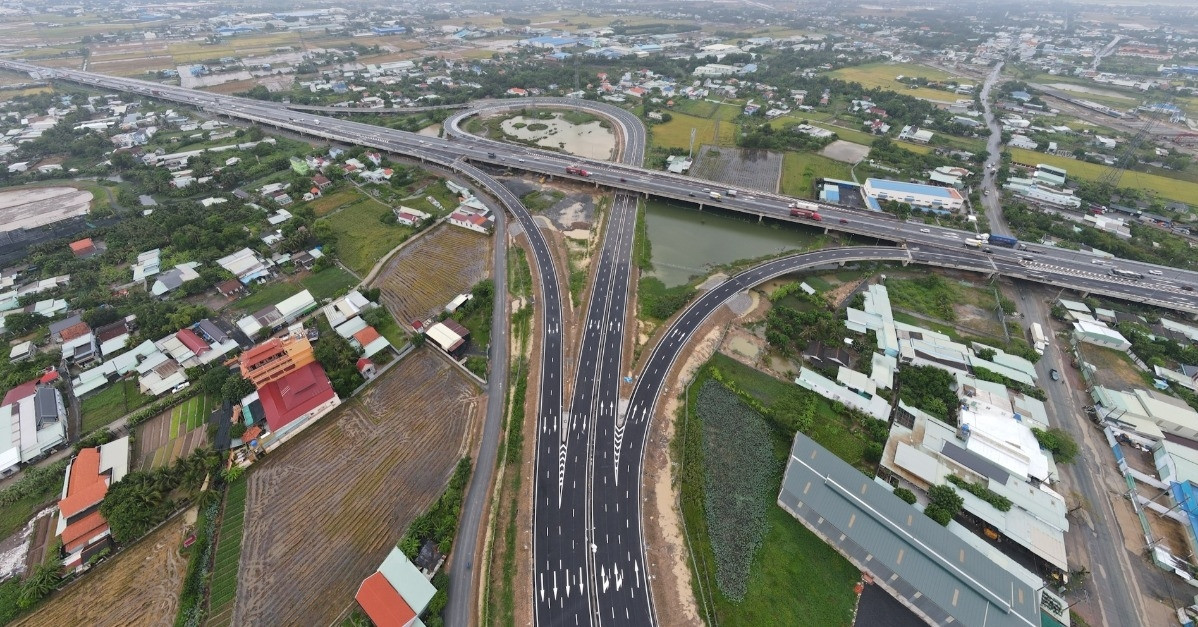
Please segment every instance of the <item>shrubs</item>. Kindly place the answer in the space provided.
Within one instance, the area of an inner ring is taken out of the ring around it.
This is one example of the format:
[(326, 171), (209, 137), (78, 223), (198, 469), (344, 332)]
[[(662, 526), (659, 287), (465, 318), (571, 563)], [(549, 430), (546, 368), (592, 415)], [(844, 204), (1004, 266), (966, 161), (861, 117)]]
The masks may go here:
[(1071, 463), (1076, 457), (1079, 451), (1078, 445), (1067, 432), (1059, 428), (1053, 427), (1046, 431), (1036, 428), (1031, 429), (1041, 447), (1052, 452), (1056, 463)]
[(907, 366), (898, 370), (898, 386), (900, 399), (904, 402), (946, 421), (953, 426), (957, 425), (958, 399), (952, 389), (955, 381), (952, 375), (941, 369), (929, 366)]
[(947, 480), (954, 485), (972, 494), (993, 506), (997, 509), (1004, 512), (1009, 511), (1012, 505), (1011, 501), (1005, 497), (994, 492), (985, 485), (981, 483), (976, 483), (967, 481), (954, 475), (948, 475)]
[(735, 394), (715, 381), (707, 380), (700, 389), (697, 407), (702, 422), (705, 495), (705, 515), (709, 538), (716, 564), (716, 582), (724, 596), (735, 602), (742, 602), (748, 589), (748, 579), (754, 558), (763, 541), (773, 472), (772, 443), (768, 426), (763, 415), (745, 406)]
[(930, 502), (924, 511), (925, 515), (943, 526), (947, 525), (960, 511), (963, 505), (963, 498), (951, 487), (946, 485), (932, 486), (928, 491)]
[(199, 625), (203, 617), (204, 584), (207, 580), (211, 565), (212, 550), (220, 504), (220, 499), (213, 499), (211, 503), (201, 511), (196, 524), (196, 540), (189, 549), (190, 553), (187, 572), (180, 595), (180, 603), (175, 622), (176, 627), (194, 627)]
[(688, 303), (695, 294), (695, 289), (689, 285), (683, 285), (667, 288), (661, 280), (651, 277), (642, 277), (639, 282), (638, 288), (641, 316), (659, 320), (666, 320)]
[(904, 488), (896, 488), (892, 493), (901, 500), (909, 504), (913, 504), (916, 503), (917, 499), (916, 495), (911, 490)]
[(411, 560), (415, 558), (426, 541), (432, 540), (444, 554), (449, 552), (457, 527), (466, 486), (471, 475), (471, 461), (469, 457), (464, 457), (458, 463), (445, 491), (426, 513), (416, 518), (411, 524), (407, 532), (397, 545)]
[(44, 467), (33, 466), (26, 469), (22, 478), (14, 484), (0, 492), (0, 507), (5, 507), (27, 497), (56, 492), (62, 485), (64, 473), (69, 460), (63, 460)]

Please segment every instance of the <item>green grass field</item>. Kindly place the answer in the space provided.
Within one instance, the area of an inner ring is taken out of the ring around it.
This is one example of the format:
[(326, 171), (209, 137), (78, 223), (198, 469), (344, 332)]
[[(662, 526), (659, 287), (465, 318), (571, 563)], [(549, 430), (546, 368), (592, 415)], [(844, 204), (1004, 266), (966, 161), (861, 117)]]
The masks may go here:
[(229, 486), (227, 493), (224, 513), (220, 527), (213, 570), (209, 604), (209, 616), (215, 616), (223, 610), (228, 610), (235, 598), (236, 592), (241, 543), (243, 532), (245, 503), (247, 486), (244, 476)]
[(338, 266), (334, 265), (319, 272), (310, 275), (300, 280), (301, 285), (312, 293), (313, 297), (317, 300), (339, 296), (349, 291), (350, 288), (358, 284), (359, 280), (351, 274)]
[[(1198, 183), (1128, 170), (1124, 172), (1119, 183), (1120, 187), (1131, 188), (1154, 192), (1166, 199), (1190, 203), (1198, 196)], [(1031, 165), (1042, 163), (1066, 169), (1069, 177), (1092, 181), (1100, 179), (1107, 170), (1108, 166), (1081, 161), (1067, 157), (1056, 156), (1023, 149), (1009, 148), (1014, 162)]]
[(307, 203), (307, 206), (311, 207), (317, 217), (322, 217), (344, 206), (351, 204), (360, 200), (364, 197), (356, 188), (351, 188), (332, 193), (313, 200)]
[[(893, 91), (924, 99), (952, 102), (959, 98), (967, 97), (948, 91), (921, 87), (912, 89), (907, 85), (895, 79), (899, 75), (910, 77), (920, 77), (932, 80), (943, 80), (952, 78), (951, 74), (931, 67), (915, 64), (876, 63), (852, 67), (841, 68), (830, 73), (830, 76), (846, 81), (857, 82), (868, 88), (876, 87)], [(980, 82), (966, 79), (970, 83)]]
[(232, 304), (236, 309), (250, 313), (255, 312), (270, 305), (274, 305), (283, 300), (300, 292), (303, 288), (297, 283), (286, 280), (279, 280), (263, 285), (255, 285), (250, 288), (252, 290), (250, 294)]
[(696, 129), (695, 142), (696, 150), (701, 144), (734, 145), (738, 126), (730, 122), (719, 123), (719, 136), (716, 138), (716, 120), (679, 113), (672, 113), (672, 121), (651, 127), (651, 142), (653, 146), (668, 148), (685, 149), (690, 146), (690, 136), (692, 128)]
[(404, 241), (413, 231), (409, 228), (393, 224), (383, 224), (380, 219), (392, 209), (373, 199), (364, 199), (320, 220), (331, 228), (336, 237), (336, 254), (343, 264), (351, 270), (361, 275), (368, 273), (372, 266), (388, 252)]
[(151, 402), (153, 398), (140, 393), (137, 383), (132, 380), (122, 380), (81, 401), (82, 427), (82, 433), (86, 434), (107, 425), (117, 419)]
[[(763, 546), (756, 556), (749, 577), (748, 591), (742, 603), (735, 603), (725, 598), (707, 575), (703, 576), (703, 587), (711, 599), (716, 623), (722, 625), (746, 625), (846, 626), (852, 623), (856, 599), (853, 588), (861, 575), (850, 563), (774, 503), (778, 490), (773, 490), (767, 512), (767, 525)], [(692, 455), (698, 434), (698, 417), (694, 407), (698, 387), (692, 385), (687, 420), (679, 425), (680, 430), (673, 447), (678, 455), (680, 445), (687, 449), (683, 472), (683, 510), (692, 548), (701, 570), (714, 572), (714, 555), (707, 535), (704, 509), (701, 461)], [(726, 379), (767, 405), (795, 386), (776, 379), (718, 353), (708, 363), (720, 370)], [(816, 432), (810, 435), (823, 445), (838, 444), (831, 452), (855, 462), (860, 462), (863, 446), (843, 446), (860, 440), (848, 431), (840, 417), (833, 412), (826, 400), (821, 399), (816, 411)], [(777, 475), (775, 479), (779, 486), (792, 438), (775, 429), (773, 433)], [(710, 371), (704, 368), (694, 381), (700, 385)]]
[(782, 194), (799, 197), (814, 197), (812, 186), (814, 180), (823, 177), (850, 180), (850, 165), (823, 156), (811, 153), (786, 152), (784, 156), (781, 188)]

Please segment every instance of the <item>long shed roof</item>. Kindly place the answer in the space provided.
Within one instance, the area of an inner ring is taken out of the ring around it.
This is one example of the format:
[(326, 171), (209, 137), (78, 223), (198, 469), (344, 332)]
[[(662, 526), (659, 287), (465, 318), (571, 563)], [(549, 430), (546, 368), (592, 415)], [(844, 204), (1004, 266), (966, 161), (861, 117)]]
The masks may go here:
[(983, 627), (1041, 625), (1038, 589), (995, 563), (976, 549), (801, 433), (796, 436), (778, 500), (780, 505), (857, 564), (869, 571), (876, 581), (937, 624), (952, 622)]

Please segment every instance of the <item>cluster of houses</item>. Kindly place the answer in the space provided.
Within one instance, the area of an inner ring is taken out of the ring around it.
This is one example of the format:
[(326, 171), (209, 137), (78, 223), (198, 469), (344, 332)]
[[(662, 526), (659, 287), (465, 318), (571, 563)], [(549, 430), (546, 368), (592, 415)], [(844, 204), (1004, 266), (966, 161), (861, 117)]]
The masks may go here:
[(70, 281), (70, 275), (62, 275), (34, 281), (20, 282), (20, 271), (5, 271), (0, 277), (0, 334), (5, 331), (5, 320), (8, 315), (19, 313), (35, 314), (47, 318), (51, 318), (66, 312), (69, 306), (64, 299), (56, 298), (42, 299), (26, 305), (21, 304), (22, 300), (28, 301), (28, 296), (50, 291), (67, 285)]
[[(808, 367), (802, 368), (795, 382), (800, 386), (840, 402), (880, 421), (891, 420), (890, 436), (884, 448), (878, 475), (922, 493), (932, 486), (945, 484), (950, 476), (982, 485), (1012, 502), (1006, 510), (962, 489), (965, 513), (981, 532), (995, 540), (1000, 536), (1023, 549), (1047, 571), (1063, 577), (1068, 571), (1064, 535), (1069, 528), (1065, 499), (1051, 488), (1059, 476), (1049, 453), (1041, 449), (1031, 429), (1048, 429), (1045, 403), (1001, 385), (980, 379), (981, 370), (1033, 387), (1038, 382), (1034, 364), (1023, 358), (980, 343), (962, 344), (938, 332), (895, 320), (886, 286), (874, 283), (867, 288), (862, 309), (848, 308), (845, 325), (850, 331), (875, 334), (878, 351), (869, 355), (868, 374), (847, 367), (852, 356), (818, 345), (809, 346), (803, 354), (814, 363), (838, 370), (833, 380)], [(882, 392), (893, 389), (898, 369), (917, 366), (933, 367), (950, 373), (956, 382), (957, 407), (948, 408), (950, 417), (937, 416), (900, 401), (894, 406)]]

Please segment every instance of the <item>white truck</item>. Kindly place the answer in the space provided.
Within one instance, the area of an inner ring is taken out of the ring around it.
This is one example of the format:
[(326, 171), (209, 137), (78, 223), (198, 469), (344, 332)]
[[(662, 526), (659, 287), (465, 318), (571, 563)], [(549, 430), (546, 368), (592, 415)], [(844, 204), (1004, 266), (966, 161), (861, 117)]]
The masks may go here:
[(712, 191), (713, 192), (709, 192), (709, 195), (711, 199), (715, 200), (719, 200), (723, 197), (720, 193)]
[(1033, 347), (1037, 354), (1043, 355), (1048, 344), (1047, 340), (1042, 327), (1039, 323), (1034, 322), (1031, 326), (1031, 331), (1033, 342)]

